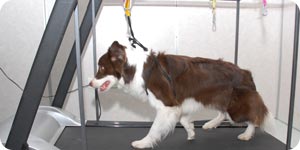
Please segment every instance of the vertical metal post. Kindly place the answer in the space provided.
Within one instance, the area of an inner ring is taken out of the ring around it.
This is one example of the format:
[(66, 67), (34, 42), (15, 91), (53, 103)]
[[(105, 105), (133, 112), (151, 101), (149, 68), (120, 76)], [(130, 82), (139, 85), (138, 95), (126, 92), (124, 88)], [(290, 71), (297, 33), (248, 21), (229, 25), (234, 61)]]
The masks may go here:
[(237, 66), (238, 64), (238, 54), (239, 38), (239, 26), (240, 10), (240, 0), (235, 1), (237, 2), (236, 11), (236, 27), (235, 42), (235, 49), (234, 62)]
[(75, 33), (76, 41), (75, 39), (76, 45), (76, 55), (77, 73), (78, 91), (79, 100), (80, 118), (81, 124), (82, 146), (82, 150), (87, 150), (87, 141), (85, 123), (84, 104), (83, 97), (83, 93), (82, 78), (81, 59), (81, 52), (80, 47), (81, 49), (80, 42), (80, 37), (79, 22), (79, 18), (78, 5), (77, 5), (74, 12), (75, 22)]
[[(92, 6), (92, 26), (93, 42), (93, 53), (94, 69), (94, 75), (96, 74), (97, 70), (97, 52), (96, 37), (96, 33), (95, 24), (96, 26), (95, 20), (96, 16), (95, 11), (95, 1), (93, 0), (91, 0)], [(98, 91), (99, 90), (95, 89), (95, 96), (96, 112), (96, 120), (97, 124), (99, 122), (100, 116), (99, 112), (101, 112), (101, 108), (100, 101), (98, 93)], [(100, 104), (100, 108), (99, 106)]]
[[(76, 45), (74, 41), (72, 48), (72, 49), (66, 64), (61, 78), (53, 101), (52, 106), (60, 108), (62, 108), (64, 104), (69, 88), (72, 82), (73, 77), (75, 73), (76, 67)], [(81, 52), (83, 52), (84, 47), (86, 44), (91, 31), (92, 23), (91, 18), (92, 20), (92, 14), (91, 16), (92, 10), (91, 8), (92, 6), (90, 1), (89, 3), (85, 13), (80, 29), (80, 42), (84, 44), (81, 44)], [(96, 9), (95, 11), (99, 12), (101, 9), (102, 0), (94, 0), (95, 2)]]
[(292, 72), (291, 83), (290, 100), (289, 113), (288, 126), (287, 139), (286, 146), (286, 150), (289, 150), (291, 147), (291, 145), (292, 132), (293, 122), (294, 111), (295, 97), (296, 85), (297, 69), (298, 53), (299, 35), (299, 9), (297, 5), (296, 4), (295, 17), (295, 21), (294, 38), (293, 57)]
[(277, 93), (276, 98), (277, 96), (276, 102), (276, 106), (275, 119), (278, 119), (279, 115), (279, 110), (280, 96), (282, 76), (281, 77), (282, 67), (282, 62), (283, 46), (283, 29), (284, 21), (283, 23), (284, 17), (284, 0), (282, 0), (281, 4), (282, 6), (281, 5), (281, 10), (282, 14), (281, 12), (280, 28), (280, 46), (279, 53), (278, 70), (278, 78), (277, 89)]

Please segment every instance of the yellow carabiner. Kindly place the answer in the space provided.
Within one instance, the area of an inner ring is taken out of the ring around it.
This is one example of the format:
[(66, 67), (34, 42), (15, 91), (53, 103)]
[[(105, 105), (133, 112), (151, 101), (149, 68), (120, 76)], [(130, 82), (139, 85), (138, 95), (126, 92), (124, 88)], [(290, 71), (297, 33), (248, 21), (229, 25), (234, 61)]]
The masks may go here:
[(216, 9), (216, 0), (212, 0), (212, 8), (215, 9)]
[(130, 0), (125, 0), (124, 5), (125, 15), (127, 16), (131, 16), (131, 4)]
[(131, 14), (130, 10), (125, 10), (125, 15), (127, 16), (131, 16)]

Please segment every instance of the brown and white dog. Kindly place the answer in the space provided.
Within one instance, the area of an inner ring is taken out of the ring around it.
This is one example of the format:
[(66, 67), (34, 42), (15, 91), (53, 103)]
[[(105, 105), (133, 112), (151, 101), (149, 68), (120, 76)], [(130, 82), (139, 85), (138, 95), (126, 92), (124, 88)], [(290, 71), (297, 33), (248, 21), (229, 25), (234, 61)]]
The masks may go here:
[(203, 106), (215, 109), (219, 112), (218, 116), (205, 124), (202, 129), (209, 129), (216, 128), (226, 118), (238, 123), (246, 122), (248, 126), (244, 133), (239, 135), (237, 139), (244, 140), (249, 140), (254, 135), (255, 127), (264, 127), (270, 125), (272, 121), (272, 117), (263, 102), (261, 97), (257, 91), (250, 72), (242, 69), (231, 63), (220, 60), (215, 60), (197, 57), (194, 58), (185, 56), (169, 55), (162, 53), (145, 52), (140, 49), (128, 48), (114, 41), (107, 51), (98, 61), (99, 69), (95, 77), (90, 83), (91, 86), (97, 88), (102, 92), (109, 90), (115, 84), (124, 89), (133, 95), (149, 102), (157, 111), (156, 117), (148, 134), (141, 140), (132, 142), (132, 146), (136, 148), (150, 148), (154, 146), (168, 135), (173, 129), (178, 121), (182, 124), (187, 133), (187, 139), (191, 140), (195, 138), (194, 125), (191, 119), (191, 114)]

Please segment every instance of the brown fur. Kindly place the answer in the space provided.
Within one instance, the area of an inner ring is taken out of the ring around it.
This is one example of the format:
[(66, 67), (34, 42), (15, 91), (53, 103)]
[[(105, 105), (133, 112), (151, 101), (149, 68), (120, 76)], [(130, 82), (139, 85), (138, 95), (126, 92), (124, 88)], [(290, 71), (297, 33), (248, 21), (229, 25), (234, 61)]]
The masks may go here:
[[(209, 106), (224, 112), (228, 112), (234, 122), (239, 122), (250, 121), (257, 125), (261, 125), (267, 112), (267, 109), (257, 91), (250, 72), (246, 70), (241, 69), (237, 66), (231, 63), (220, 60), (215, 60), (197, 57), (194, 58), (185, 56), (168, 55), (160, 53), (156, 56), (152, 53), (144, 67), (144, 69), (151, 67), (153, 67), (151, 75), (147, 75), (144, 71), (144, 81), (148, 80), (147, 87), (149, 89), (167, 106), (174, 106), (179, 105), (187, 98), (194, 98), (205, 106)], [(173, 82), (173, 87), (159, 69), (157, 65), (152, 65), (155, 57), (157, 57), (162, 67), (167, 71)], [(176, 98), (171, 89), (175, 87)], [(146, 75), (149, 79), (145, 79)]]
[(98, 66), (100, 66), (104, 68), (104, 70), (99, 69), (95, 77), (96, 79), (100, 79), (107, 75), (113, 75), (119, 79), (122, 77), (124, 78), (124, 82), (127, 83), (128, 83), (133, 79), (136, 69), (134, 66), (130, 66), (128, 65), (126, 56), (125, 49), (127, 47), (120, 45), (116, 40), (109, 49), (107, 53), (106, 53), (100, 58), (98, 62)]
[[(197, 57), (192, 57), (173, 55), (167, 55), (163, 53), (156, 54), (152, 53), (151, 54), (144, 65), (143, 78), (146, 84), (146, 88), (153, 92), (156, 97), (162, 101), (165, 106), (176, 106), (181, 105), (186, 98), (194, 98), (205, 106), (208, 106), (229, 114), (232, 120), (236, 122), (242, 122), (249, 121), (258, 126), (262, 124), (268, 111), (255, 87), (250, 71), (242, 69), (232, 63), (223, 61)], [(107, 53), (99, 59), (99, 65), (106, 65), (105, 68), (108, 68), (105, 73), (98, 72), (96, 76), (99, 80), (103, 74), (108, 74), (115, 75), (117, 78), (124, 77), (125, 83), (129, 83), (133, 79), (135, 72), (135, 66), (128, 66), (126, 58), (125, 47), (116, 42), (114, 42)], [(171, 82), (163, 75), (162, 71), (159, 67), (166, 71), (171, 80)], [(155, 59), (158, 59), (159, 64), (154, 63)]]

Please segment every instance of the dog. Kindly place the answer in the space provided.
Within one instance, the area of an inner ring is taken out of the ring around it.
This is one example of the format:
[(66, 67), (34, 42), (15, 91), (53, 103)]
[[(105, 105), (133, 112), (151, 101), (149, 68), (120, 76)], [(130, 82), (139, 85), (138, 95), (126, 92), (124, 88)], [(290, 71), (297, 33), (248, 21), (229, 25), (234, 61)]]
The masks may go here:
[(195, 138), (194, 125), (191, 119), (191, 114), (202, 107), (208, 107), (218, 111), (218, 116), (210, 121), (204, 124), (203, 129), (209, 129), (216, 128), (226, 118), (236, 123), (247, 123), (247, 128), (242, 134), (238, 135), (238, 139), (246, 141), (250, 140), (255, 132), (255, 127), (259, 127), (263, 128), (271, 124), (272, 116), (269, 112), (257, 90), (250, 71), (242, 69), (232, 63), (221, 60), (216, 60), (205, 58), (174, 55), (168, 55), (164, 53), (155, 53), (152, 51), (145, 52), (140, 49), (122, 45), (118, 41), (114, 41), (108, 49), (106, 53), (100, 57), (98, 64), (99, 68), (94, 78), (90, 83), (90, 87), (99, 88), (100, 92), (108, 91), (113, 85), (117, 84), (119, 88), (122, 88), (134, 96), (147, 101), (156, 109), (157, 113), (153, 123), (147, 135), (143, 139), (130, 143), (135, 148), (143, 149), (146, 148), (152, 148), (165, 138), (168, 134), (174, 130), (177, 122), (182, 124), (187, 133), (187, 140), (192, 140)]

